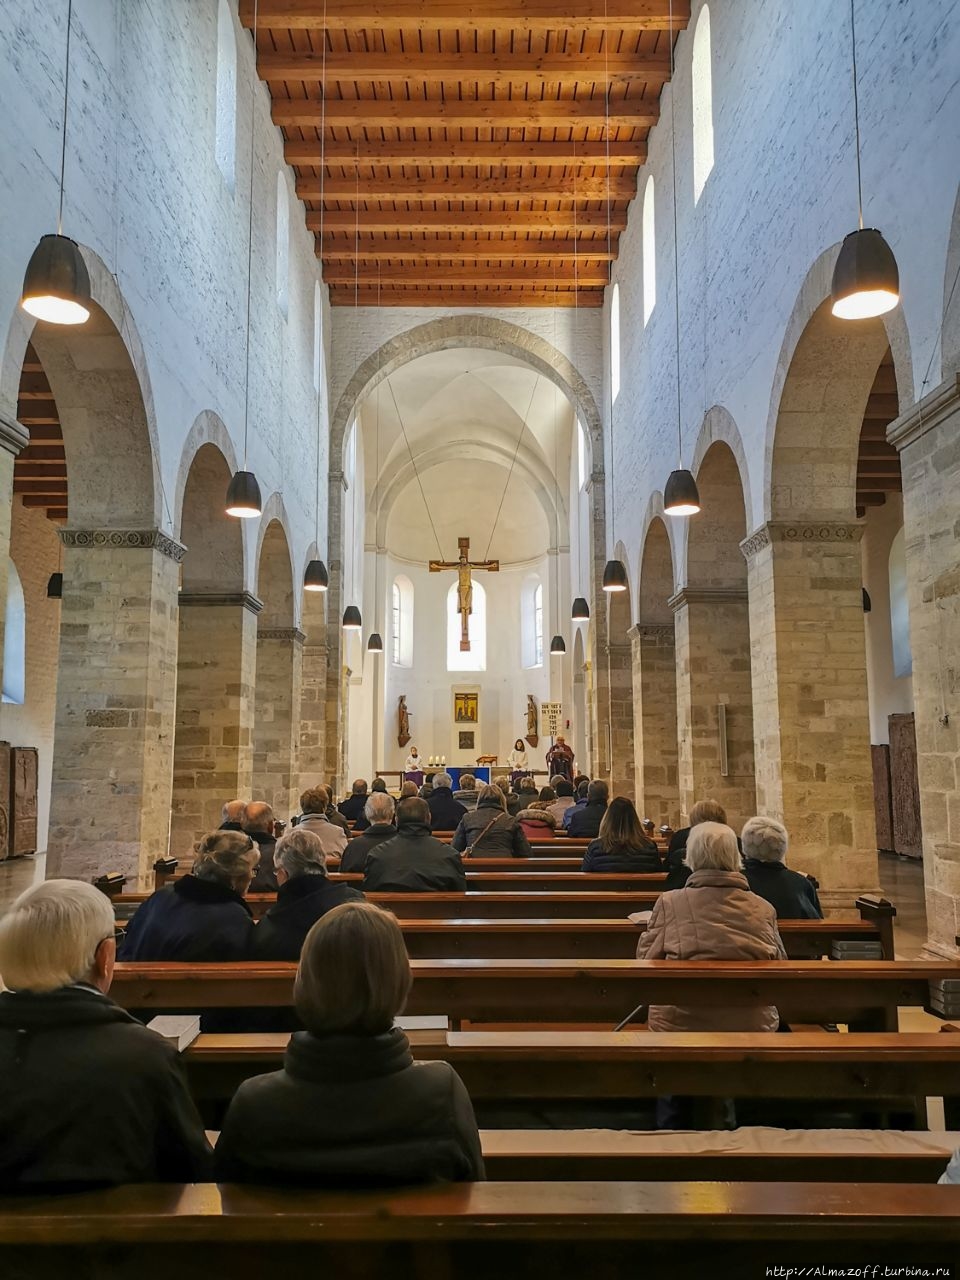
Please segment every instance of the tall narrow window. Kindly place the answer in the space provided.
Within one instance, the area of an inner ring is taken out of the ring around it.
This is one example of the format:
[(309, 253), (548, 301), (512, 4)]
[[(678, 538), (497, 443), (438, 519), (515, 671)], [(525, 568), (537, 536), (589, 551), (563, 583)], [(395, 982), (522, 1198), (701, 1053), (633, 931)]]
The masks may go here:
[(289, 260), (289, 198), (284, 171), (278, 173), (277, 186), (276, 266), (276, 284), (278, 305), (285, 317), (288, 311)]
[(895, 537), (890, 550), (888, 563), (891, 627), (894, 676), (900, 678), (911, 675), (913, 670), (909, 620), (909, 614), (905, 544), (905, 532), (902, 528)]
[(712, 65), (710, 19), (709, 8), (704, 4), (698, 19), (694, 37), (692, 58), (693, 156), (694, 190), (694, 201), (698, 201), (714, 164), (714, 139), (712, 85)]
[(393, 652), (393, 661), (394, 665), (400, 665), (401, 639), (401, 595), (398, 583), (394, 582), (392, 590), (392, 604), (393, 642), (392, 646)]
[(401, 575), (394, 581), (392, 591), (392, 653), (394, 665), (409, 667), (413, 665), (413, 584), (407, 576)]
[(655, 231), (655, 192), (653, 175), (649, 175), (645, 186), (642, 210), (642, 252), (643, 274), (643, 318), (645, 327), (656, 303), (656, 254)]
[(480, 671), (486, 669), (486, 602), (485, 589), (475, 580), (472, 585), (472, 612), (469, 616), (468, 633), (471, 647), (469, 652), (461, 652), (461, 616), (458, 610), (458, 583), (454, 582), (447, 593), (447, 669), (451, 671)]
[(319, 393), (322, 382), (323, 352), (323, 344), (322, 323), (323, 319), (322, 308), (323, 302), (322, 291), (319, 283), (315, 281), (314, 300), (313, 369), (314, 389)]
[(620, 320), (620, 299), (619, 284), (615, 282), (612, 294), (610, 320), (610, 359), (611, 399), (615, 403), (619, 395), (621, 380)]
[(235, 190), (237, 66), (236, 41), (229, 0), (218, 0), (217, 33), (216, 111), (215, 120), (215, 154), (217, 164), (231, 193)]
[(2, 702), (23, 704), (25, 699), (25, 599), (19, 574), (12, 560), (8, 559), (8, 576), (3, 645), (3, 665)]
[(543, 587), (540, 583), (536, 589), (534, 596), (534, 644), (535, 666), (542, 666), (543, 662)]
[(585, 433), (581, 423), (577, 421), (577, 443), (578, 481), (578, 489), (582, 490), (586, 482), (587, 476), (587, 445)]

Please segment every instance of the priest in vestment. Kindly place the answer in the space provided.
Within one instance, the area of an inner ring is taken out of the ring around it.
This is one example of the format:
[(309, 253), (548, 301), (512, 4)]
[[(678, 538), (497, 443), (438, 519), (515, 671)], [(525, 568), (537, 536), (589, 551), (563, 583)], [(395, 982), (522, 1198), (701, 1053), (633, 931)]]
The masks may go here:
[(566, 743), (563, 735), (558, 735), (555, 743), (546, 754), (546, 760), (551, 776), (557, 775), (572, 783), (574, 775), (574, 752)]

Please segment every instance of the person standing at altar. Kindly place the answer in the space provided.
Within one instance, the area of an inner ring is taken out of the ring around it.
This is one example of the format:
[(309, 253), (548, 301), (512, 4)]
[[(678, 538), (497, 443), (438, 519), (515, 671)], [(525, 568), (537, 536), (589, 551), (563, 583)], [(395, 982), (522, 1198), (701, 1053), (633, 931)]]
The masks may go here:
[(546, 755), (546, 761), (551, 774), (559, 776), (572, 783), (574, 774), (574, 752), (566, 743), (563, 735), (558, 735), (554, 744)]
[(515, 784), (523, 776), (528, 772), (528, 760), (523, 739), (517, 739), (507, 758), (507, 764), (511, 772), (511, 782)]
[(405, 762), (404, 769), (404, 774), (417, 773), (423, 773), (423, 761), (418, 752), (417, 746), (412, 746)]

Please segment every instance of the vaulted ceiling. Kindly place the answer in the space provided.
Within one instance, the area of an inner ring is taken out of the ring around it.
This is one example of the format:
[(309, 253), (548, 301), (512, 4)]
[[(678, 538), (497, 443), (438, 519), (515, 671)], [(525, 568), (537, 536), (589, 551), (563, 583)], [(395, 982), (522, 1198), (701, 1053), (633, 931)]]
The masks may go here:
[[(274, 121), (284, 131), (286, 160), (294, 167), (334, 305), (469, 306), (600, 306), (652, 125), (658, 120), (660, 92), (670, 72), (669, 0), (578, 0), (576, 7), (554, 0), (318, 0), (258, 0), (257, 66), (272, 95)], [(672, 0), (674, 33), (687, 25), (690, 0)], [(240, 0), (241, 19), (252, 28), (255, 0)]]

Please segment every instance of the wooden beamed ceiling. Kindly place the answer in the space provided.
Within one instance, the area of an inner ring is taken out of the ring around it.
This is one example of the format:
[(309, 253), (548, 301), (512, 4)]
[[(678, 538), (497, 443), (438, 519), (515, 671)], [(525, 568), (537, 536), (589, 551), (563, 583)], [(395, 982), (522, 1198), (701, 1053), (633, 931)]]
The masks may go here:
[[(659, 117), (659, 95), (670, 74), (669, 0), (581, 0), (575, 7), (548, 0), (360, 0), (258, 0), (257, 51), (259, 72), (270, 90), (274, 122), (283, 130), (286, 159), (293, 167), (334, 305), (458, 306), (599, 306), (646, 153), (647, 135)], [(689, 22), (689, 0), (673, 0), (674, 35)], [(253, 26), (254, 0), (240, 0), (243, 25)], [(324, 41), (326, 45), (326, 105), (323, 109)]]
[(59, 413), (43, 367), (32, 344), (28, 344), (23, 363), (19, 388), (17, 418), (30, 432), (30, 443), (19, 454), (14, 462), (13, 493), (21, 496), (24, 506), (43, 509), (50, 520), (60, 523), (67, 519), (67, 467)]

